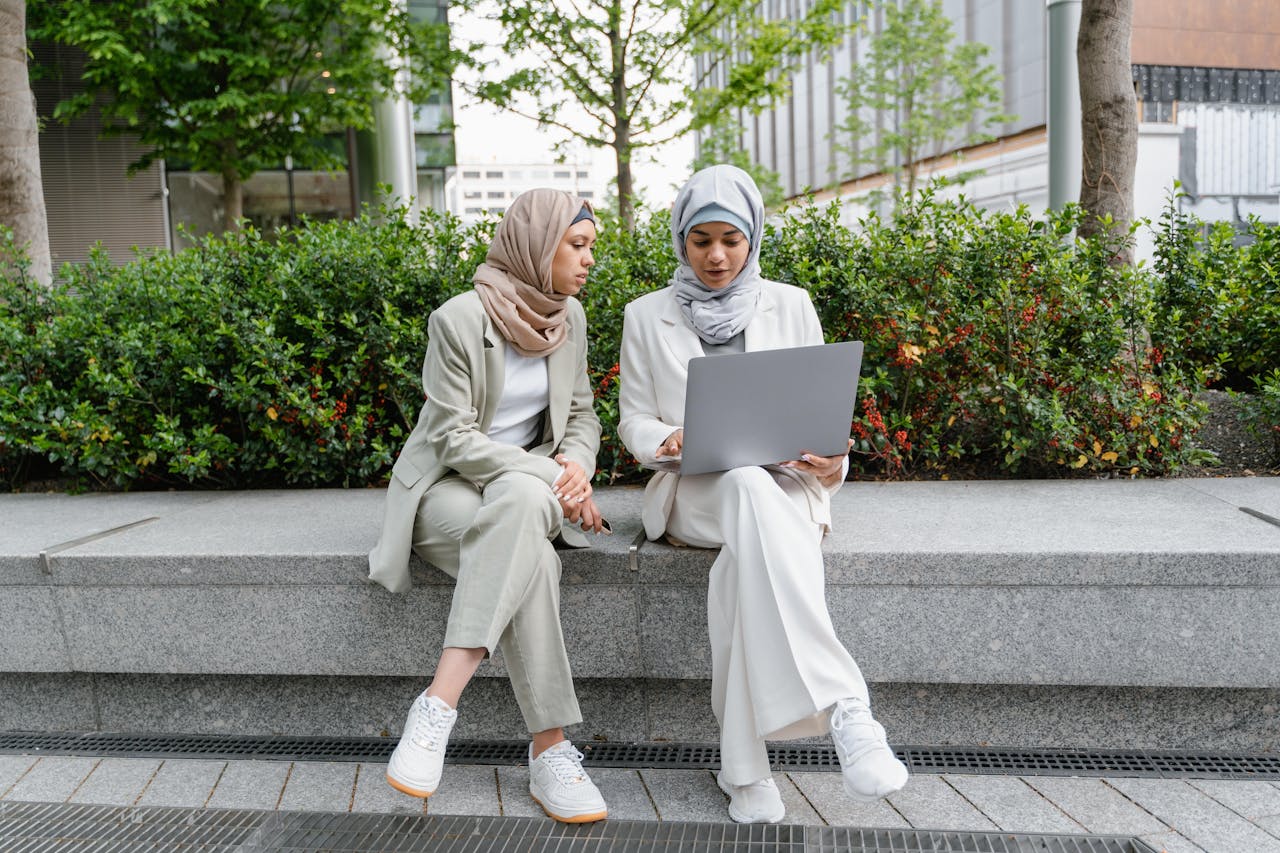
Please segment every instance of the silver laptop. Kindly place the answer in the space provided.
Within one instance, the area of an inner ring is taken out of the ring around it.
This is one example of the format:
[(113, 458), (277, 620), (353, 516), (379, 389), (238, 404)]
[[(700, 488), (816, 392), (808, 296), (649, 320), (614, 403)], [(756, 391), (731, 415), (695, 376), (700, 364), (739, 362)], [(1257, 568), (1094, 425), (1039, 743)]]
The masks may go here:
[(649, 466), (658, 470), (674, 470), (686, 475), (721, 471), (743, 466), (766, 465), (798, 458), (805, 450), (829, 457), (846, 453), (863, 349), (862, 341), (692, 358), (688, 364), (682, 457), (677, 460), (661, 460)]

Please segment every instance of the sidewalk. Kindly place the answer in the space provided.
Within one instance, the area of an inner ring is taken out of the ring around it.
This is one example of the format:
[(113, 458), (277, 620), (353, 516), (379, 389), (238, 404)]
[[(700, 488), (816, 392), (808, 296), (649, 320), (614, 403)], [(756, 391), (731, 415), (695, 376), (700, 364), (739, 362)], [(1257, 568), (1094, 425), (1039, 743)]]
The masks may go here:
[[(843, 793), (838, 772), (779, 772), (775, 774), (788, 809), (786, 823), (795, 825), (1030, 834), (1123, 836), (1140, 839), (1154, 850), (1172, 853), (1273, 853), (1280, 850), (1280, 784), (1262, 781), (1192, 780), (982, 775), (914, 775), (904, 790), (874, 805), (854, 805)], [(384, 765), (356, 763), (229, 761), (7, 756), (0, 756), (0, 803), (32, 802), (373, 814), (459, 815), (545, 818), (528, 796), (526, 768), (448, 765), (440, 791), (425, 803), (398, 793), (384, 782)], [(726, 802), (710, 771), (630, 770), (599, 768), (591, 771), (610, 805), (611, 821), (679, 821), (727, 823)], [(0, 847), (4, 846), (3, 814), (0, 810)]]

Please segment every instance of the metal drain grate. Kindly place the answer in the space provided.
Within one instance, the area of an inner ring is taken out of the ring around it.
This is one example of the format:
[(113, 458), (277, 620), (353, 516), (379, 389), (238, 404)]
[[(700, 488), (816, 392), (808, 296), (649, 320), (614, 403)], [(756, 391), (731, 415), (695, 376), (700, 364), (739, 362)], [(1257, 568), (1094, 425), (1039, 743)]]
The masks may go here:
[(1151, 848), (1135, 839), (1110, 836), (1035, 835), (728, 824), (611, 821), (571, 827), (544, 819), (277, 812), (210, 809), (100, 806), (0, 802), (0, 847), (11, 853), (102, 851), (198, 849), (215, 853), (238, 851), (386, 851), (390, 853), (504, 850), (582, 853), (589, 851), (686, 851), (694, 853), (747, 850), (758, 853), (1058, 853), (1152, 853)]
[[(895, 751), (913, 772), (946, 773), (1189, 778), (1280, 779), (1280, 756), (1268, 754), (1214, 754), (1167, 751), (1103, 751), (900, 746)], [(254, 737), (227, 735), (140, 735), (105, 733), (0, 733), (0, 753), (168, 758), (195, 757), (228, 760), (350, 761), (385, 762), (394, 748), (395, 740), (388, 738)], [(715, 745), (670, 743), (581, 743), (588, 767), (703, 769), (719, 767), (719, 749)], [(448, 744), (448, 761), (455, 764), (516, 765), (526, 763), (527, 745), (525, 741), (459, 741)], [(831, 747), (817, 744), (772, 745), (769, 750), (772, 767), (793, 770), (839, 770), (838, 758)]]

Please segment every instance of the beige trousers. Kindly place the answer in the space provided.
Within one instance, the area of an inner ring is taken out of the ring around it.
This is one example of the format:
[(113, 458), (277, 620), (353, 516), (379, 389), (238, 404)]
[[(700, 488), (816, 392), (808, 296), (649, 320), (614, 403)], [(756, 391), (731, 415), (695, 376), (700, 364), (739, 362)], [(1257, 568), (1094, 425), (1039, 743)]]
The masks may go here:
[(578, 723), (583, 720), (574, 690), (559, 617), (560, 560), (552, 544), (560, 530), (563, 513), (547, 483), (526, 473), (509, 472), (494, 479), (483, 489), (453, 474), (430, 486), (420, 503), (415, 524), (413, 550), (423, 559), (457, 579), (443, 647), (501, 649), (518, 704), (530, 733)]
[(770, 776), (765, 740), (826, 734), (828, 713), (836, 701), (854, 696), (868, 702), (867, 687), (858, 667), (835, 633), (825, 599), (825, 576), (821, 549), (822, 527), (810, 518), (807, 500), (799, 483), (785, 474), (751, 466), (720, 473), (680, 478), (666, 529), (679, 540), (698, 547), (722, 547), (710, 571), (707, 601), (709, 634), (712, 653), (712, 702), (721, 730), (721, 759), (726, 783), (745, 784)]

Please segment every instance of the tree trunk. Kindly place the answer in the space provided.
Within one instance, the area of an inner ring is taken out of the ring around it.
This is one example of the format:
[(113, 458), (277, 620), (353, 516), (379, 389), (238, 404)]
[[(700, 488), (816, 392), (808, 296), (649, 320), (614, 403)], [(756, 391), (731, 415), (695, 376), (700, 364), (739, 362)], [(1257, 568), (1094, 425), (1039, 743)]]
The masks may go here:
[(1116, 263), (1132, 263), (1132, 250), (1127, 238), (1133, 210), (1133, 187), (1137, 150), (1137, 109), (1130, 62), (1130, 42), (1134, 0), (1083, 0), (1077, 43), (1083, 142), (1082, 182), (1079, 200), (1087, 214), (1078, 232), (1086, 238), (1104, 231), (1103, 217), (1111, 216), (1111, 231), (1126, 243), (1115, 259)]
[(626, 52), (621, 33), (622, 7), (620, 0), (613, 0), (609, 10), (609, 26), (608, 37), (611, 55), (611, 111), (614, 118), (614, 139), (612, 145), (615, 151), (617, 179), (618, 214), (626, 232), (634, 232), (633, 182), (631, 168), (632, 146), (630, 136), (630, 125), (632, 114), (628, 100), (628, 90), (626, 84)]
[(617, 179), (618, 213), (624, 228), (629, 232), (634, 231), (634, 221), (635, 217), (633, 199), (633, 182), (630, 158), (631, 154), (629, 140), (629, 134), (624, 129), (620, 129), (618, 137), (614, 144), (616, 159)]
[(243, 216), (243, 183), (235, 169), (228, 169), (223, 171), (224, 230), (228, 232), (239, 232), (241, 228), (240, 221)]
[(46, 285), (53, 279), (45, 205), (43, 197), (38, 140), (38, 127), (34, 96), (29, 83), (25, 31), (25, 0), (0, 0), (0, 223), (12, 229), (18, 246), (23, 246), (30, 261), (30, 276)]

